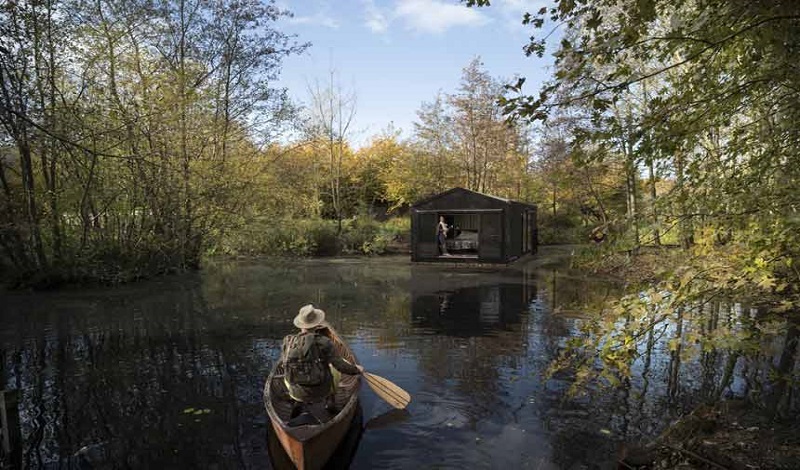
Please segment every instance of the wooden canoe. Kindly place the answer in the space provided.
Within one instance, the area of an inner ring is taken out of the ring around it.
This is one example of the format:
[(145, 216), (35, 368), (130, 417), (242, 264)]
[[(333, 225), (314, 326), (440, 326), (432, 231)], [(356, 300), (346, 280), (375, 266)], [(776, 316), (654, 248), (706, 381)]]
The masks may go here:
[[(285, 386), (283, 365), (278, 362), (267, 379), (264, 390), (265, 406), (275, 434), (281, 445), (298, 470), (318, 470), (324, 467), (347, 433), (358, 409), (358, 395), (361, 383), (361, 377), (342, 374), (336, 390), (336, 405), (339, 412), (329, 420), (321, 424), (306, 424), (294, 426), (289, 425), (290, 416), (292, 409), (292, 401)], [(324, 331), (332, 341), (335, 349), (344, 359), (354, 364), (358, 363), (354, 354), (330, 326)], [(320, 405), (317, 411), (324, 411), (324, 406)]]

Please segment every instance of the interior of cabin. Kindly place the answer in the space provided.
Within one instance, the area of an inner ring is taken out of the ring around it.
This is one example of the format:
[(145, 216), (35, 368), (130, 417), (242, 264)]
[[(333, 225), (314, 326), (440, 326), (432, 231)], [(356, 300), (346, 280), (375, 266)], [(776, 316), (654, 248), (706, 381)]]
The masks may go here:
[[(460, 213), (454, 214), (440, 213), (439, 216), (444, 216), (448, 229), (446, 240), (447, 253), (450, 257), (473, 258), (478, 258), (479, 252), (479, 237), (480, 215), (476, 213)], [(447, 256), (440, 253), (440, 257)]]

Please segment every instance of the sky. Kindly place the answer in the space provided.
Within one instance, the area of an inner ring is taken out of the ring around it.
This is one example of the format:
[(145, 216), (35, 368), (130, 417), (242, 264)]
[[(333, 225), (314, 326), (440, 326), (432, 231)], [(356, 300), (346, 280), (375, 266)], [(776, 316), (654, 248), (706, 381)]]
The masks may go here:
[(411, 136), (417, 111), (424, 102), (433, 102), (438, 92), (453, 93), (458, 88), (462, 70), (476, 56), (480, 57), (486, 70), (494, 77), (509, 80), (521, 76), (526, 78), (524, 90), (528, 93), (537, 93), (540, 84), (548, 78), (552, 61), (550, 48), (544, 58), (526, 57), (522, 49), (531, 34), (543, 34), (529, 26), (522, 26), (522, 16), (527, 11), (533, 13), (552, 2), (544, 0), (492, 0), (490, 7), (468, 8), (457, 0), (277, 0), (277, 4), (293, 13), (294, 17), (281, 19), (278, 26), (283, 32), (297, 35), (299, 41), (313, 44), (301, 55), (285, 59), (278, 86), (287, 87), (293, 100), (302, 103), (309, 103), (309, 88), (320, 82), (323, 89), (330, 81), (331, 69), (343, 90), (354, 92), (357, 102), (351, 138), (357, 148), (392, 126), (405, 137)]

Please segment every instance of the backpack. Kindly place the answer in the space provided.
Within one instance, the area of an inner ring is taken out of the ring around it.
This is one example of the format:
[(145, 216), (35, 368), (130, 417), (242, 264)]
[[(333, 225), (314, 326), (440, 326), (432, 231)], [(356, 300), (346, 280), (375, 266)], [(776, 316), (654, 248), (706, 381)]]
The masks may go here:
[(319, 348), (315, 341), (315, 334), (311, 333), (301, 333), (288, 338), (286, 350), (286, 359), (285, 363), (286, 377), (291, 384), (303, 386), (317, 386), (325, 383), (330, 373), (328, 366), (321, 356)]

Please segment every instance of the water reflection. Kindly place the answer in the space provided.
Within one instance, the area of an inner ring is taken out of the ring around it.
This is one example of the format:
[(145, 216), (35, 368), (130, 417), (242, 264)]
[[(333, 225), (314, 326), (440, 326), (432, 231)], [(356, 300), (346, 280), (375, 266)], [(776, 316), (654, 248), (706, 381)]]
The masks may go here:
[[(656, 434), (682, 399), (690, 403), (710, 393), (747, 393), (746, 383), (762, 371), (744, 370), (741, 360), (727, 373), (731, 356), (710, 350), (700, 361), (676, 361), (666, 344), (676, 334), (675, 325), (643, 341), (647, 354), (634, 366), (632, 380), (609, 392), (563, 399), (571, 377), (564, 375), (544, 382), (542, 373), (577, 330), (584, 318), (580, 305), (602, 302), (619, 291), (619, 286), (570, 271), (557, 263), (548, 264), (546, 248), (530, 263), (490, 269), (412, 266), (406, 258), (339, 259), (218, 264), (200, 273), (116, 288), (33, 294), (4, 294), (0, 302), (0, 388), (19, 389), (24, 464), (29, 468), (64, 468), (80, 459), (100, 461), (111, 468), (269, 468), (268, 423), (261, 396), (264, 380), (278, 356), (281, 338), (295, 328), (290, 323), (299, 306), (312, 302), (321, 305), (367, 369), (400, 385), (414, 397), (407, 417), (358, 431), (352, 468), (476, 467), (555, 468), (614, 462), (618, 440)], [(390, 409), (365, 387), (361, 394), (365, 423)], [(721, 310), (717, 324), (704, 326), (719, 328), (732, 318)], [(698, 327), (686, 321), (683, 332)]]
[[(36, 302), (14, 303), (14, 310), (3, 312), (4, 325), (1, 344), (10, 359), (8, 385), (22, 391), (21, 419), (25, 438), (25, 460), (30, 467), (39, 468), (74, 461), (69, 457), (83, 447), (101, 451), (105, 459), (129, 467), (186, 465), (204, 467), (231, 462), (259, 466), (252, 449), (264, 449), (264, 441), (251, 431), (265, 428), (258, 386), (274, 355), (275, 341), (225, 326), (220, 312), (208, 308), (202, 295), (198, 278), (183, 278), (150, 285), (153, 291), (146, 294), (135, 287), (111, 292), (44, 294)], [(205, 448), (214, 452), (197, 452)]]
[(529, 270), (507, 270), (501, 275), (487, 273), (455, 272), (443, 277), (437, 270), (415, 267), (411, 272), (411, 312), (412, 324), (419, 328), (429, 328), (432, 333), (466, 337), (488, 334), (511, 327), (514, 323), (519, 323), (521, 315), (527, 311), (531, 302), (536, 296), (536, 285)]

